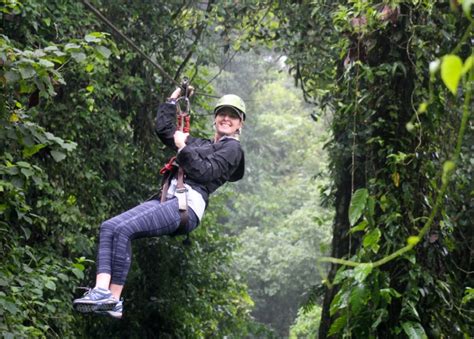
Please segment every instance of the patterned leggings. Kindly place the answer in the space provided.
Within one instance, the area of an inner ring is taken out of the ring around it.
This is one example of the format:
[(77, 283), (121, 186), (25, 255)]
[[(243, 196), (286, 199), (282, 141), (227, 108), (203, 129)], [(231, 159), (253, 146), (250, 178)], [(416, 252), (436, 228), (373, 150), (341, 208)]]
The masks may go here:
[[(124, 285), (131, 263), (131, 240), (148, 237), (167, 235), (173, 234), (178, 228), (180, 221), (180, 216), (178, 210), (178, 202), (176, 197), (163, 203), (157, 200), (148, 201), (133, 208), (102, 223), (100, 230), (100, 235), (98, 252), (97, 257), (97, 273), (106, 273), (111, 274), (111, 283), (120, 285)], [(198, 226), (199, 221), (192, 209), (188, 209), (188, 219), (187, 232), (191, 231)]]

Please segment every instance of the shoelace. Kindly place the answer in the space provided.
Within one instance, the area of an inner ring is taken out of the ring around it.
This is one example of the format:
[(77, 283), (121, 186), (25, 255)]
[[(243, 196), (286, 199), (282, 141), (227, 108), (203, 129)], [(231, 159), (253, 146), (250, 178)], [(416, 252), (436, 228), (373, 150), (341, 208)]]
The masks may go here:
[(86, 287), (78, 287), (75, 289), (79, 289), (86, 290), (83, 295), (83, 297), (89, 296), (94, 297), (92, 296), (97, 295), (97, 293), (95, 293), (95, 289), (94, 288)]
[(88, 294), (93, 289), (89, 287), (85, 287), (79, 286), (81, 287), (76, 287), (76, 290), (85, 290), (85, 291), (83, 295), (84, 296)]

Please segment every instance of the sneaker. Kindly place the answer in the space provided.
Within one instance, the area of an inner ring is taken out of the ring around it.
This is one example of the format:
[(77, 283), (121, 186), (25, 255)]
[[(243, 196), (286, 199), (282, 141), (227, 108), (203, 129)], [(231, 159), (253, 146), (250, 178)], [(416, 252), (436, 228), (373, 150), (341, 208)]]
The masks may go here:
[(117, 305), (118, 301), (112, 294), (109, 290), (96, 287), (87, 291), (82, 298), (75, 299), (73, 302), (73, 308), (77, 311), (84, 313), (99, 311), (108, 311), (113, 310), (116, 305)]
[(122, 318), (123, 310), (123, 300), (120, 300), (114, 307), (112, 310), (106, 311), (96, 311), (95, 313), (102, 315), (107, 315), (116, 319), (120, 319)]

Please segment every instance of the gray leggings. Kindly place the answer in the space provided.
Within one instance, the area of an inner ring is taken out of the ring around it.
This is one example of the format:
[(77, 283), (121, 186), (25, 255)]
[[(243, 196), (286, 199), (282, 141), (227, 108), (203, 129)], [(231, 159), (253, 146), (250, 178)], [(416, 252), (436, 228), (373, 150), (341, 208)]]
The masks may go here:
[[(124, 285), (131, 263), (131, 240), (140, 238), (167, 235), (173, 234), (178, 228), (180, 221), (180, 216), (178, 210), (178, 202), (176, 197), (163, 203), (157, 200), (148, 201), (133, 208), (102, 223), (100, 230), (100, 235), (98, 252), (97, 257), (97, 273), (106, 273), (111, 274), (111, 283), (119, 285)], [(186, 231), (189, 232), (196, 228), (199, 221), (192, 209), (188, 209), (188, 223)]]

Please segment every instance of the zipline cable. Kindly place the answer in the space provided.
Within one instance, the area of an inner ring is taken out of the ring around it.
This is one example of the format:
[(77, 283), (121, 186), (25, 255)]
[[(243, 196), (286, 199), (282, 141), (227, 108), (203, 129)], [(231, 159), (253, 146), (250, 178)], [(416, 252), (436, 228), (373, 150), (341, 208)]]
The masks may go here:
[[(87, 6), (93, 13), (113, 30), (117, 34), (123, 39), (137, 52), (144, 58), (160, 71), (161, 74), (172, 83), (178, 87), (182, 88), (181, 84), (164, 70), (162, 66), (152, 59), (146, 54), (129, 38), (123, 33), (110, 21), (96, 8), (87, 0), (82, 0), (83, 4)], [(220, 97), (200, 92), (195, 91), (193, 95), (201, 95), (216, 98)]]
[(87, 0), (82, 0), (83, 3), (98, 17), (112, 29), (116, 33), (123, 39), (133, 48), (148, 61), (160, 71), (160, 73), (174, 84), (180, 87), (180, 84), (172, 77), (157, 63), (153, 60), (147, 55), (130, 39), (125, 35), (111, 22), (98, 10)]

